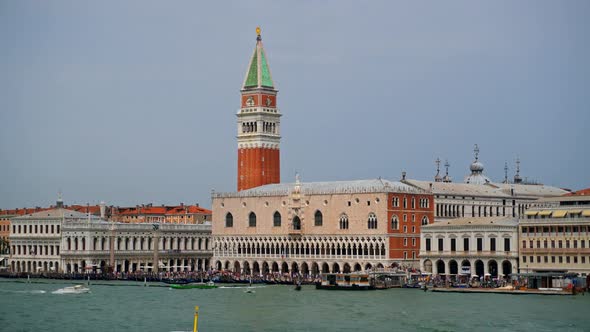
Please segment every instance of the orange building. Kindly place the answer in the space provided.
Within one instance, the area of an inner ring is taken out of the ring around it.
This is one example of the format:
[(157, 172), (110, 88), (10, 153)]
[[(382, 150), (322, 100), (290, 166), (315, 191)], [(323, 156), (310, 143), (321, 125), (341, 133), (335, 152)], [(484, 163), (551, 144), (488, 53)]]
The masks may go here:
[(281, 115), (277, 106), (277, 91), (274, 85), (261, 39), (260, 29), (257, 28), (257, 40), (255, 49), (250, 61), (241, 91), (241, 107), (237, 115), (238, 119), (238, 166), (237, 187), (239, 191), (268, 184), (280, 183), (280, 119)]
[(212, 212), (197, 205), (185, 205), (181, 203), (179, 206), (154, 206), (151, 204), (132, 207), (113, 207), (111, 219), (116, 222), (131, 223), (166, 223), (189, 224), (201, 224), (206, 221), (210, 221)]
[(389, 255), (390, 259), (403, 260), (414, 260), (418, 258), (420, 247), (420, 238), (421, 226), (430, 224), (434, 222), (434, 207), (432, 194), (426, 192), (421, 194), (401, 193), (388, 193), (388, 218), (391, 222), (388, 228), (389, 238)]

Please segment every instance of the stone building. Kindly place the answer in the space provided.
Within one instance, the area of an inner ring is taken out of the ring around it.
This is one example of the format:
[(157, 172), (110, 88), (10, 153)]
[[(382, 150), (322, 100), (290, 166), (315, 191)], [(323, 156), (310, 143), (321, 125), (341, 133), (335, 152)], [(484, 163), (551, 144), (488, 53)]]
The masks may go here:
[(590, 197), (585, 190), (580, 192), (556, 198), (544, 199), (536, 202), (535, 206), (528, 209), (519, 221), (520, 253), (520, 272), (570, 272), (588, 275), (590, 271)]
[(63, 224), (61, 240), (61, 262), (64, 272), (81, 272), (86, 271), (107, 272), (111, 266), (113, 272), (124, 272), (187, 271), (203, 271), (208, 269), (211, 256), (211, 245), (210, 241), (211, 229), (210, 223), (200, 224), (179, 224), (163, 223), (159, 224), (137, 223), (118, 223), (99, 220), (89, 222), (81, 220), (74, 222)]
[(420, 259), (421, 270), (438, 275), (460, 275), (458, 274), (483, 276), (487, 273), (496, 278), (500, 273), (505, 276), (518, 272), (518, 246), (517, 219), (513, 217), (492, 217), (460, 218), (435, 223), (422, 228), (421, 238)]
[(60, 254), (61, 228), (63, 224), (88, 219), (89, 215), (70, 210), (64, 208), (63, 202), (60, 197), (57, 203), (56, 208), (11, 218), (10, 249), (10, 257), (9, 261), (11, 270), (15, 272), (30, 272), (61, 271)]
[(212, 232), (214, 244), (213, 251), (214, 268), (244, 273), (291, 272), (305, 273), (363, 271), (374, 267), (388, 267), (394, 264), (410, 266), (417, 266), (421, 227), (433, 221), (432, 195), (404, 184), (380, 179), (351, 181), (301, 183), (298, 178), (295, 183), (272, 184), (233, 193), (213, 193), (212, 198), (213, 219)]
[(522, 181), (518, 169), (514, 183), (508, 183), (507, 174), (503, 183), (494, 182), (484, 175), (484, 165), (479, 159), (479, 149), (476, 144), (475, 150), (475, 158), (470, 167), (471, 173), (465, 177), (464, 183), (454, 183), (448, 175), (449, 164), (444, 165), (448, 168), (444, 177), (440, 177), (440, 162), (437, 158), (437, 172), (433, 181), (427, 181), (408, 179), (403, 174), (401, 182), (432, 193), (435, 201), (435, 221), (443, 221), (458, 218), (499, 216), (504, 217), (518, 217), (523, 215), (525, 210), (535, 202), (543, 198), (560, 196), (568, 193), (568, 191), (555, 187), (538, 184), (527, 184)]

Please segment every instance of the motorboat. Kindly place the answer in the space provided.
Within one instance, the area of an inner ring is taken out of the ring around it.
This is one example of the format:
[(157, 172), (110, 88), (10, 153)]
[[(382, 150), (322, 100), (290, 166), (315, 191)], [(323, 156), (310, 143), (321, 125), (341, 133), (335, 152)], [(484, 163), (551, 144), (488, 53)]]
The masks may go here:
[(322, 274), (322, 281), (317, 283), (316, 284), (316, 289), (331, 290), (375, 290), (376, 288), (369, 278), (369, 274), (361, 274), (353, 273), (349, 274), (335, 273), (328, 273), (326, 274)]
[(59, 289), (52, 292), (52, 294), (80, 294), (89, 293), (90, 289), (81, 285), (76, 285), (74, 286), (70, 286)]

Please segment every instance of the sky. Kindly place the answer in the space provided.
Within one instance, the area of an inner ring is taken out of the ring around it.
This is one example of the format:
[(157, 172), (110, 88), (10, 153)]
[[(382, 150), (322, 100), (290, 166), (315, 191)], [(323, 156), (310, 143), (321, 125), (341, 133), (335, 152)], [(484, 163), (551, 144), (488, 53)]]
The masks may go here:
[(105, 203), (115, 205), (198, 203), (209, 208), (211, 191), (236, 191), (237, 164), (236, 113), (240, 105), (240, 90), (255, 43), (257, 25), (262, 28), (262, 37), (278, 96), (281, 119), (281, 181), (293, 182), (297, 171), (304, 182), (383, 178), (399, 181), (403, 170), (413, 179), (430, 180), (436, 173), (435, 159), (449, 160), (451, 177), (460, 183), (469, 172), (474, 143), (479, 145), (485, 174), (495, 181), (503, 180), (506, 161), (512, 178), (518, 155), (523, 178), (570, 189), (590, 188), (589, 165), (590, 80), (589, 1), (298, 1), (24, 1), (0, 1), (0, 209), (52, 205), (61, 191), (66, 204)]

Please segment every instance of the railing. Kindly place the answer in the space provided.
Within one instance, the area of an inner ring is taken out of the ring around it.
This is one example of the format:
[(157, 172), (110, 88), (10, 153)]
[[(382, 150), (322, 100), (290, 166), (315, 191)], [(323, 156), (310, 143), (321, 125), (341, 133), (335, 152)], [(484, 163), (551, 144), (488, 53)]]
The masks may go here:
[(541, 253), (550, 253), (554, 254), (561, 253), (581, 253), (583, 254), (590, 253), (590, 248), (523, 248), (519, 250), (522, 253), (532, 254)]

